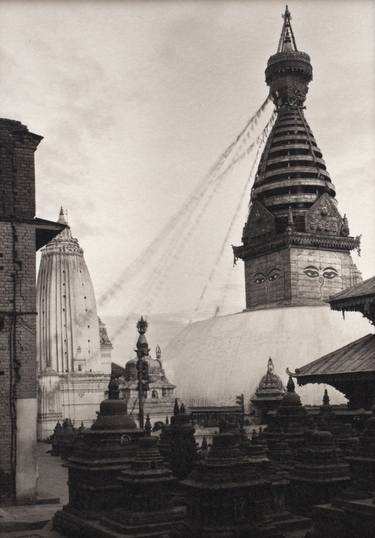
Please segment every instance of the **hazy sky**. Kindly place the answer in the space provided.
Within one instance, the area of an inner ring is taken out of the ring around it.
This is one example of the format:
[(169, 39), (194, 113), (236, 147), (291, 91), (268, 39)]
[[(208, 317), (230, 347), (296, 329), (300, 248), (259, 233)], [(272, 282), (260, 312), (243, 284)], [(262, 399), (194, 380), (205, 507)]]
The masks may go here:
[[(33, 131), (44, 136), (36, 155), (37, 200), (38, 216), (56, 220), (60, 204), (68, 209), (71, 228), (83, 247), (98, 299), (160, 230), (266, 97), (264, 71), (268, 57), (276, 50), (285, 5), (280, 2), (231, 1), (107, 2), (0, 2), (1, 116), (21, 120)], [(337, 190), (340, 212), (347, 212), (352, 235), (363, 234), (361, 258), (356, 260), (365, 277), (375, 274), (375, 182), (374, 173), (375, 111), (374, 102), (375, 78), (374, 67), (375, 3), (371, 1), (290, 1), (297, 46), (310, 54), (315, 72), (308, 96), (306, 114)], [(166, 253), (163, 263), (170, 267), (152, 307), (153, 311), (193, 311), (234, 213), (251, 164), (251, 159), (234, 171), (208, 206), (205, 216), (173, 259), (173, 250)], [(244, 308), (243, 269), (241, 261), (233, 270), (230, 243), (239, 244), (249, 196), (247, 191), (213, 283), (203, 305), (208, 314), (219, 304), (225, 312)], [(100, 306), (102, 315), (126, 314), (152, 289), (138, 279), (120, 289), (113, 299)], [(159, 263), (151, 258), (144, 267), (152, 275)], [(263, 125), (272, 111), (267, 109)]]

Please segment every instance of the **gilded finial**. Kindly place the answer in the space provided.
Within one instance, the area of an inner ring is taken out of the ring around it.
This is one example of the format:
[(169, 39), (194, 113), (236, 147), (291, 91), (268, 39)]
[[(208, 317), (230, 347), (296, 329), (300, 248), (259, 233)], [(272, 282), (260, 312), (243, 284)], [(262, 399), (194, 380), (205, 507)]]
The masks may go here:
[(284, 14), (282, 14), (282, 18), (288, 22), (290, 22), (291, 18), (291, 14), (289, 10), (288, 5), (286, 5)]
[(272, 374), (274, 373), (274, 366), (273, 361), (271, 357), (269, 357), (267, 367), (267, 373)]
[(292, 17), (288, 7), (286, 4), (285, 12), (281, 15), (284, 21), (280, 38), (277, 52), (297, 51), (297, 47), (290, 21), (291, 21)]
[(141, 334), (145, 334), (147, 330), (148, 326), (148, 324), (146, 320), (145, 321), (142, 315), (141, 317), (137, 324), (137, 329), (140, 335)]
[(145, 430), (146, 436), (150, 437), (151, 435), (152, 428), (149, 414), (147, 414), (144, 430)]
[(287, 385), (287, 392), (295, 392), (295, 385), (293, 379), (291, 375), (289, 375), (289, 377)]
[(119, 382), (117, 378), (113, 375), (111, 375), (110, 381), (109, 381), (107, 394), (109, 400), (118, 400), (119, 398), (120, 391), (119, 386)]
[(58, 219), (58, 221), (57, 221), (59, 224), (68, 225), (68, 223), (67, 219), (66, 214), (62, 206), (61, 205), (59, 214)]
[(330, 404), (330, 401), (327, 389), (324, 390), (323, 400), (323, 404), (327, 406)]
[(159, 345), (158, 344), (155, 350), (156, 358), (158, 360), (162, 359), (161, 358), (161, 349)]
[(149, 349), (147, 339), (145, 335), (146, 331), (147, 331), (148, 325), (147, 321), (141, 315), (141, 317), (137, 324), (137, 328), (139, 335), (137, 342), (136, 348), (137, 355), (138, 357), (147, 356), (148, 356), (149, 352)]

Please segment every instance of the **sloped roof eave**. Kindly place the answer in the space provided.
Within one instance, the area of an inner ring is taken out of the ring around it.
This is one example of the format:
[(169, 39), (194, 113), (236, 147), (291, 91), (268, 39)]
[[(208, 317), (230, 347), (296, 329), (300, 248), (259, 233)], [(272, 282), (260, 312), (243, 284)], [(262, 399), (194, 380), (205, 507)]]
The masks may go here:
[(348, 376), (375, 374), (375, 334), (371, 333), (347, 345), (317, 359), (295, 370), (296, 377), (299, 384), (304, 384), (312, 382), (325, 382), (329, 377)]

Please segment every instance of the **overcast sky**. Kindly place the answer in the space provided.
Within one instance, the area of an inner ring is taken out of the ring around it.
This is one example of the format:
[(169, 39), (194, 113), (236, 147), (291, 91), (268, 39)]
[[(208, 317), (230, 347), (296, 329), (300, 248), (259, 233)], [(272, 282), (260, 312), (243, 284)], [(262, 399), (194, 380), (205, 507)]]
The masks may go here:
[[(10, 2), (0, 1), (1, 116), (21, 120), (33, 131), (44, 136), (36, 155), (37, 201), (38, 216), (56, 220), (60, 204), (68, 209), (71, 228), (83, 247), (98, 299), (160, 230), (266, 97), (264, 71), (268, 57), (276, 51), (285, 4), (271, 1), (143, 2)], [(362, 234), (362, 257), (356, 260), (365, 277), (375, 274), (375, 180), (374, 175), (375, 91), (374, 56), (375, 2), (369, 1), (294, 1), (289, 3), (298, 48), (310, 53), (315, 75), (308, 95), (306, 116), (319, 145), (336, 188), (340, 211), (348, 215), (352, 235)], [(171, 267), (152, 307), (153, 311), (188, 312), (194, 310), (234, 212), (251, 164), (251, 159), (237, 168), (213, 199), (201, 221), (174, 260), (169, 252), (164, 261)], [(247, 191), (213, 283), (204, 301), (208, 314), (219, 305), (224, 313), (244, 308), (243, 263), (232, 269), (231, 243), (239, 244), (249, 196)], [(113, 299), (100, 306), (103, 315), (126, 314), (150, 289), (137, 280), (120, 289)], [(145, 271), (154, 272), (156, 262), (150, 259)], [(272, 111), (270, 107), (264, 115), (264, 124)]]

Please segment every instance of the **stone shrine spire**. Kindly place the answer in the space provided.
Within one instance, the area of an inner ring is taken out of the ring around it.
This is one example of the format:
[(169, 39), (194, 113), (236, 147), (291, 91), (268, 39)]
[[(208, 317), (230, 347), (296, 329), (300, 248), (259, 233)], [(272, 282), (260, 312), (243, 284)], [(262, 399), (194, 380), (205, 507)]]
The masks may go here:
[(38, 358), (40, 373), (48, 367), (59, 373), (96, 370), (101, 361), (99, 334), (99, 326), (94, 291), (89, 273), (84, 258), (82, 249), (79, 244), (77, 239), (73, 237), (62, 207), (59, 214), (58, 223), (67, 225), (63, 231), (43, 248), (38, 276), (37, 291), (37, 304), (38, 314), (37, 334)]
[(246, 299), (246, 308), (281, 305), (299, 305), (322, 304), (332, 295), (358, 282), (359, 275), (350, 255), (350, 251), (359, 247), (359, 239), (350, 237), (347, 219), (340, 214), (337, 208), (336, 191), (326, 167), (323, 157), (304, 115), (305, 102), (309, 84), (312, 80), (312, 67), (309, 55), (298, 50), (291, 24), (291, 15), (287, 6), (277, 52), (269, 58), (265, 74), (271, 98), (276, 107), (277, 117), (262, 154), (252, 190), (249, 215), (243, 231), (241, 247), (234, 247), (234, 255), (245, 261)]

